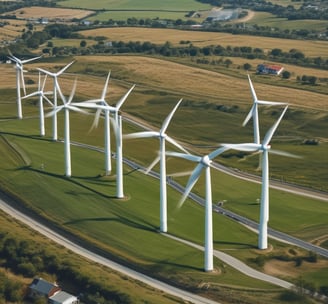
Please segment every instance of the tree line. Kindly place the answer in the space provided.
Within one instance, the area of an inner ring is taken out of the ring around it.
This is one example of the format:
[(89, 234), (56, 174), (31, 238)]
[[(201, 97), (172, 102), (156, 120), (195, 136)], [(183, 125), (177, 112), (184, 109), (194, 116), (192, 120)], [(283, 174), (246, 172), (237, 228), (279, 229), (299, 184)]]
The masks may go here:
[[(78, 267), (73, 259), (69, 259), (62, 256), (57, 252), (53, 252), (48, 249), (41, 246), (35, 241), (28, 240), (20, 240), (16, 237), (8, 233), (0, 233), (0, 267), (8, 269), (15, 274), (30, 278), (38, 276), (43, 273), (51, 274), (56, 276), (58, 281), (68, 281), (78, 290), (83, 294), (82, 302), (92, 304), (119, 303), (128, 304), (133, 303), (132, 299), (127, 295), (100, 283), (101, 280), (95, 280), (95, 277), (83, 272), (83, 270)], [(5, 275), (0, 273), (0, 298), (5, 299), (10, 302), (21, 302), (27, 297), (26, 288), (22, 283), (15, 282)]]

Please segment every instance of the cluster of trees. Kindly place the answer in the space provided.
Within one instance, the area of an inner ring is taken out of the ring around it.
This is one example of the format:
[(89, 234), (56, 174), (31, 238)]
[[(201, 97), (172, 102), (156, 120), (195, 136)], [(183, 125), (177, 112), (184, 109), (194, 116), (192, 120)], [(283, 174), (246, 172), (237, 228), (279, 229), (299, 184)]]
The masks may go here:
[[(0, 14), (1, 14), (19, 9), (27, 6), (27, 5), (26, 1), (0, 1)], [(56, 6), (56, 5), (55, 1), (47, 0), (29, 0), (28, 2), (28, 6), (35, 6), (52, 7)]]
[[(22, 293), (23, 286), (20, 282), (15, 282), (8, 277), (5, 273), (0, 272), (0, 300), (1, 299), (7, 302), (13, 303), (17, 302), (21, 302), (23, 299), (23, 291)], [(4, 303), (1, 300), (0, 301), (0, 303)]]
[[(73, 259), (65, 259), (56, 252), (52, 252), (40, 246), (35, 242), (23, 240), (19, 240), (7, 233), (0, 233), (0, 266), (10, 270), (16, 274), (32, 278), (41, 273), (46, 273), (53, 274), (57, 277), (59, 282), (63, 280), (68, 281), (78, 290), (83, 291), (83, 302), (92, 304), (112, 303), (133, 303), (128, 295), (104, 286), (88, 274), (83, 273), (83, 270), (76, 266)], [(12, 302), (16, 302), (21, 300), (25, 297), (23, 285), (18, 283), (14, 283), (8, 279), (2, 280), (0, 275), (0, 298), (2, 293), (5, 299)]]
[[(124, 41), (114, 41), (106, 42), (106, 37), (87, 37), (90, 39), (95, 39), (98, 43), (91, 46), (87, 46), (85, 41), (80, 44), (81, 48), (58, 48), (50, 50), (51, 44), (43, 50), (46, 54), (52, 52), (53, 55), (60, 53), (63, 54), (69, 52), (76, 54), (109, 53), (109, 54), (122, 53), (141, 53), (151, 55), (155, 55), (183, 57), (188, 56), (194, 57), (205, 56), (213, 56), (240, 57), (250, 59), (260, 59), (317, 68), (324, 69), (328, 69), (328, 59), (324, 59), (320, 57), (312, 58), (306, 57), (304, 53), (296, 49), (291, 49), (286, 52), (279, 48), (275, 48), (268, 52), (266, 52), (261, 48), (245, 46), (229, 46), (213, 45), (202, 47), (193, 46), (189, 41), (181, 41), (180, 46), (174, 47), (169, 42), (159, 45), (153, 43), (149, 41), (144, 42), (136, 41), (122, 42)], [(60, 37), (81, 38), (81, 36), (77, 35), (68, 25), (52, 25), (46, 27), (44, 37)], [(38, 36), (37, 31), (28, 41), (33, 37)], [(311, 82), (310, 78), (308, 81)]]
[(262, 11), (271, 13), (277, 16), (277, 17), (286, 18), (290, 20), (312, 19), (321, 20), (328, 20), (328, 5), (324, 0), (316, 1), (314, 7), (310, 1), (303, 3), (298, 10), (292, 5), (284, 6), (273, 3), (269, 1), (261, 0), (196, 0), (203, 3), (210, 4), (214, 6), (222, 6), (235, 8), (239, 7), (251, 9), (255, 11)]

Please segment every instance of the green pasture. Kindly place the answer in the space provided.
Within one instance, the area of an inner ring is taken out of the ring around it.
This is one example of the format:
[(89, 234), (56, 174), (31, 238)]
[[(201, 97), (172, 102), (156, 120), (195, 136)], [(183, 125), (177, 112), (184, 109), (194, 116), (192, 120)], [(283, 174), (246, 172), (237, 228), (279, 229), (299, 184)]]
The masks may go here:
[[(203, 261), (203, 253), (158, 234), (158, 181), (137, 172), (133, 172), (128, 168), (124, 169), (125, 190), (126, 200), (115, 200), (115, 179), (101, 177), (103, 159), (100, 153), (72, 146), (73, 179), (63, 178), (63, 144), (53, 142), (49, 140), (17, 133), (23, 125), (28, 124), (32, 134), (36, 123), (31, 119), (6, 125), (7, 133), (1, 125), (1, 135), (6, 138), (7, 144), (1, 144), (1, 154), (5, 156), (1, 165), (2, 181), (5, 188), (16, 192), (19, 184), (18, 196), (23, 195), (29, 207), (67, 229), (106, 249), (119, 260), (151, 273), (156, 272), (159, 277), (169, 274), (175, 278), (199, 276), (198, 280), (211, 279), (218, 283), (247, 287), (270, 288), (267, 284), (248, 279), (234, 270), (227, 267), (224, 274), (218, 277), (202, 273)], [(171, 233), (188, 237), (199, 244), (203, 244), (203, 208), (193, 203), (188, 203), (182, 212), (174, 213), (179, 194), (169, 189), (169, 225)], [(215, 243), (229, 244), (229, 249), (254, 248), (256, 241), (256, 235), (239, 225), (219, 215), (214, 215), (216, 230), (214, 235)], [(233, 232), (230, 236), (224, 235), (225, 229)], [(220, 268), (220, 261), (216, 261), (216, 267)]]
[[(56, 259), (59, 263), (67, 265), (73, 265), (78, 270), (79, 274), (84, 275), (94, 282), (101, 282), (102, 286), (111, 290), (115, 290), (123, 294), (127, 294), (132, 298), (134, 303), (145, 303), (143, 302), (166, 304), (180, 303), (181, 302), (177, 299), (142, 283), (131, 279), (122, 274), (85, 259), (61, 246), (56, 244), (47, 238), (14, 219), (1, 211), (0, 223), (1, 229), (1, 233), (13, 238), (18, 242), (27, 242), (31, 248), (37, 248), (45, 252), (48, 256), (55, 253)], [(79, 292), (78, 288), (72, 284), (72, 282), (65, 278), (60, 278), (59, 283), (57, 275), (43, 273), (37, 274), (48, 281), (57, 281), (66, 291), (76, 295)], [(29, 285), (33, 278), (26, 278), (12, 273), (7, 269), (0, 268), (0, 272), (5, 271), (12, 280), (18, 282), (23, 281)]]
[(177, 1), (171, 0), (162, 1), (158, 0), (130, 0), (126, 1), (110, 0), (105, 1), (103, 0), (96, 0), (91, 2), (84, 0), (80, 1), (72, 0), (66, 0), (59, 3), (58, 4), (63, 7), (80, 8), (99, 10), (103, 9), (106, 10), (134, 10), (138, 11), (143, 10), (145, 11), (150, 10), (158, 10), (183, 11), (188, 12), (194, 10), (203, 10), (210, 9), (210, 5), (203, 4), (197, 1), (193, 0), (181, 0)]
[[(125, 167), (124, 172), (124, 191), (127, 199), (123, 201), (115, 199), (115, 177), (103, 177), (103, 157), (101, 153), (72, 146), (72, 179), (64, 179), (63, 144), (51, 142), (51, 119), (47, 119), (47, 138), (41, 139), (38, 135), (37, 108), (31, 103), (25, 106), (26, 119), (0, 122), (2, 155), (4, 160), (1, 164), (1, 174), (3, 186), (10, 191), (23, 194), (27, 204), (40, 214), (108, 250), (118, 258), (151, 272), (155, 269), (160, 277), (170, 272), (178, 281), (181, 273), (187, 276), (197, 273), (204, 279), (201, 271), (203, 262), (201, 253), (158, 235), (159, 210), (158, 201), (159, 196), (158, 181)], [(308, 241), (322, 235), (327, 229), (328, 204), (278, 191), (270, 190), (270, 227), (295, 235)], [(257, 221), (259, 212), (258, 200), (260, 193), (260, 185), (242, 181), (212, 170), (213, 202), (225, 200), (225, 207)], [(168, 225), (170, 233), (200, 244), (203, 244), (203, 208), (188, 200), (178, 213), (175, 207), (181, 195), (169, 188), (168, 195)], [(250, 255), (250, 250), (256, 249), (257, 239), (256, 234), (220, 215), (214, 213), (214, 238), (215, 248), (223, 250), (228, 249), (230, 254), (235, 255), (242, 259)], [(99, 128), (86, 135), (93, 117), (71, 114), (71, 140), (95, 144), (101, 147), (103, 143), (103, 131), (100, 123)], [(158, 141), (124, 140), (124, 156), (138, 159), (142, 153), (141, 162), (149, 164), (156, 155)], [(248, 287), (259, 286), (257, 282), (243, 278), (230, 269), (223, 277), (213, 278), (222, 284), (230, 284)], [(180, 172), (192, 170), (193, 164), (172, 158), (168, 160), (168, 172)], [(9, 117), (15, 106), (4, 103), (1, 107), (4, 117)], [(204, 180), (202, 176), (193, 191), (204, 196)], [(62, 115), (58, 115), (59, 137), (63, 136), (63, 124)], [(187, 182), (187, 177), (173, 177), (183, 184)], [(132, 127), (126, 126), (124, 133), (134, 131)], [(156, 251), (160, 246), (164, 246), (161, 252)], [(216, 260), (216, 267), (220, 267), (220, 262)], [(121, 233), (110, 233), (114, 231)]]
[(297, 1), (285, 0), (271, 0), (270, 2), (276, 5), (287, 6), (285, 7), (290, 6), (294, 6), (295, 8), (299, 8), (303, 3), (305, 1), (299, 1), (295, 2)]
[(247, 24), (255, 24), (263, 26), (275, 27), (280, 29), (293, 30), (305, 29), (309, 30), (325, 30), (328, 25), (328, 21), (324, 20), (289, 20), (286, 18), (279, 18), (272, 14), (265, 12), (256, 12), (254, 17), (251, 20), (247, 21)]
[(125, 10), (120, 11), (112, 10), (108, 11), (100, 12), (95, 15), (88, 17), (87, 20), (93, 21), (97, 20), (98, 21), (107, 21), (111, 19), (116, 21), (125, 20), (129, 18), (146, 19), (168, 19), (175, 20), (180, 19), (184, 20), (189, 18), (185, 17), (186, 13), (185, 11), (176, 11), (172, 12), (166, 11), (157, 11), (153, 10), (145, 11), (135, 11), (131, 10), (123, 11)]

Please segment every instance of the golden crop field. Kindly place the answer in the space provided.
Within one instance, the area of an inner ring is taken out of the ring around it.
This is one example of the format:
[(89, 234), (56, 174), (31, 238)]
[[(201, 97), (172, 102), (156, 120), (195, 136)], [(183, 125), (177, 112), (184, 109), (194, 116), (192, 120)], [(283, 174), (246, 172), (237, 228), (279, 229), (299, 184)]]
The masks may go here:
[[(120, 69), (126, 70), (131, 83), (137, 83), (137, 87), (140, 86), (150, 89), (154, 88), (171, 92), (180, 95), (182, 98), (190, 96), (199, 97), (203, 96), (219, 104), (223, 102), (243, 103), (250, 104), (250, 94), (246, 71), (244, 79), (233, 77), (210, 71), (159, 59), (137, 56), (84, 56), (82, 57), (76, 57), (77, 61), (104, 63), (111, 65), (120, 65)], [(306, 107), (310, 108), (328, 110), (327, 103), (327, 95), (289, 88), (268, 85), (254, 82), (257, 94), (259, 98), (269, 100), (284, 101), (298, 107)], [(111, 75), (115, 79), (115, 72)]]
[(328, 41), (295, 40), (287, 39), (241, 35), (233, 35), (226, 33), (220, 33), (196, 31), (192, 31), (168, 29), (144, 28), (132, 28), (124, 27), (122, 28), (104, 28), (82, 31), (80, 33), (85, 36), (104, 36), (113, 41), (122, 41), (126, 42), (131, 41), (138, 41), (143, 42), (148, 41), (157, 44), (162, 44), (168, 41), (173, 45), (177, 46), (182, 41), (190, 41), (190, 43), (196, 46), (201, 47), (212, 45), (233, 46), (247, 46), (255, 48), (260, 48), (266, 51), (278, 48), (286, 52), (292, 49), (297, 49), (303, 52), (308, 57), (320, 57), (328, 58)]
[(31, 7), (27, 7), (21, 8), (15, 11), (11, 12), (11, 14), (15, 14), (18, 19), (36, 19), (40, 18), (57, 19), (65, 19), (70, 20), (74, 18), (78, 18), (79, 19), (84, 18), (88, 16), (94, 12), (90, 10), (69, 9), (61, 8), (57, 8), (41, 7), (33, 6)]
[[(206, 99), (217, 104), (227, 103), (234, 104), (250, 104), (251, 98), (246, 71), (244, 78), (238, 78), (202, 69), (155, 58), (136, 56), (76, 56), (76, 64), (81, 64), (85, 65), (92, 64), (111, 67), (118, 66), (121, 71), (127, 75), (127, 86), (137, 83), (136, 91), (149, 90), (157, 90), (166, 91), (183, 98), (189, 98), (202, 100)], [(327, 100), (327, 95), (307, 91), (265, 84), (256, 82), (256, 77), (253, 77), (253, 83), (259, 99), (289, 102), (292, 107), (303, 107), (328, 111)], [(105, 77), (101, 77), (83, 74), (79, 74), (77, 79), (78, 83), (77, 91), (82, 93), (79, 95), (89, 98), (97, 98), (101, 93), (105, 81)], [(2, 64), (0, 67), (0, 78), (1, 88), (15, 88), (15, 71), (12, 65)], [(33, 72), (33, 74), (26, 73), (26, 77), (33, 78), (37, 84), (37, 73), (36, 68), (40, 67), (51, 70), (58, 70), (60, 66), (52, 64), (31, 63), (26, 65), (26, 69)], [(115, 70), (113, 70), (111, 76), (110, 92), (111, 96), (118, 96), (122, 94), (126, 88), (115, 85), (114, 81), (116, 78)], [(69, 94), (74, 78), (72, 75), (63, 75), (60, 81), (62, 81), (65, 94)], [(28, 90), (33, 90), (33, 86), (26, 86)], [(47, 89), (52, 89), (50, 85)], [(48, 84), (52, 83), (49, 79)], [(67, 63), (63, 63), (62, 67)]]

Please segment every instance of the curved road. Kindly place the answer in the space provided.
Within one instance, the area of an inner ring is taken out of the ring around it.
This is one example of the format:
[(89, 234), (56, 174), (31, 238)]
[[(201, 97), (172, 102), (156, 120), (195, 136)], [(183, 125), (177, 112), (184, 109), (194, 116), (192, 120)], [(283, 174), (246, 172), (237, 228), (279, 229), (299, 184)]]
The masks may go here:
[[(46, 236), (76, 253), (89, 259), (125, 274), (137, 280), (139, 280), (155, 288), (177, 297), (193, 303), (206, 303), (213, 304), (218, 302), (201, 297), (169, 285), (111, 261), (82, 247), (67, 239), (27, 216), (16, 210), (0, 199), (0, 208), (7, 213), (28, 225)], [(257, 271), (236, 259), (220, 251), (214, 250), (214, 255), (219, 259), (247, 275), (276, 285), (285, 288), (292, 288), (293, 284), (276, 278)], [(285, 234), (280, 232), (269, 229), (268, 233), (270, 237), (273, 237), (317, 253), (328, 258), (328, 250), (311, 244)], [(296, 187), (292, 185), (288, 185), (278, 182), (273, 185), (271, 181), (271, 187), (286, 191), (297, 193), (299, 195), (304, 195), (328, 201), (327, 194), (318, 192), (309, 191), (300, 187)], [(213, 210), (231, 218), (257, 231), (258, 227), (257, 223), (246, 218), (240, 216), (221, 207), (214, 206)], [(215, 168), (231, 175), (255, 182), (260, 182), (259, 177), (242, 173), (225, 167), (221, 165), (214, 163)], [(203, 247), (167, 234), (162, 234), (200, 250), (204, 250)], [(145, 169), (130, 160), (124, 159), (124, 163), (136, 170), (143, 170)], [(180, 192), (184, 191), (183, 187), (172, 180), (168, 178), (168, 184)], [(78, 143), (71, 143), (88, 149), (92, 149), (104, 153), (103, 149), (89, 145)], [(204, 205), (204, 199), (192, 193), (189, 196), (198, 203)], [(159, 174), (155, 172), (150, 172), (149, 175), (159, 179)], [(138, 125), (144, 128), (143, 124), (138, 123)], [(136, 121), (125, 119), (135, 123)]]

